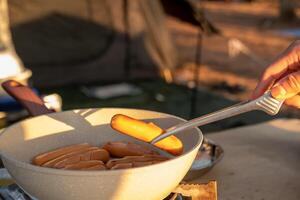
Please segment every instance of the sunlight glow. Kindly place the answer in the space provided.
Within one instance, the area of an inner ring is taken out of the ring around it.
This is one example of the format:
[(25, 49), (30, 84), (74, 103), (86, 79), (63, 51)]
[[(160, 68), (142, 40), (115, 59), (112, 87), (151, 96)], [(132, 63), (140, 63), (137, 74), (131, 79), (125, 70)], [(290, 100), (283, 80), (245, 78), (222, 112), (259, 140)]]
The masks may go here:
[(54, 119), (54, 118), (47, 116), (40, 116), (40, 117), (26, 121), (26, 123), (22, 123), (22, 126), (24, 134), (24, 138), (25, 140), (29, 140), (42, 137), (51, 135), (56, 134), (67, 131), (74, 130), (74, 128), (60, 121)]
[(12, 54), (7, 51), (0, 53), (0, 79), (6, 78), (12, 76), (14, 76), (21, 73), (23, 70), (23, 69), (20, 65), (20, 64), (17, 59), (17, 58), (12, 55)]

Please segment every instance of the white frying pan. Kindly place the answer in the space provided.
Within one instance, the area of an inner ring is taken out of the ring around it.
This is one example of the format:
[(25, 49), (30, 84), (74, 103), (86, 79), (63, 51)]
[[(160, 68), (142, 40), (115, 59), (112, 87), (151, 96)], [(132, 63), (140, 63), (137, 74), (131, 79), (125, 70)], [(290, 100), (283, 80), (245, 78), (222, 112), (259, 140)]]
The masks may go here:
[(186, 132), (177, 135), (182, 141), (184, 145), (184, 153), (180, 156), (165, 162), (143, 167), (128, 169), (100, 171), (82, 171), (64, 170), (45, 168), (32, 165), (30, 160), (36, 155), (57, 148), (73, 144), (87, 142), (91, 144), (100, 146), (109, 141), (132, 141), (137, 143), (141, 142), (112, 130), (109, 124), (112, 116), (118, 113), (125, 114), (138, 119), (147, 120), (151, 121), (164, 128), (177, 124), (185, 120), (167, 114), (143, 110), (112, 108), (90, 109), (84, 109), (74, 110), (57, 113), (51, 113), (44, 105), (40, 98), (35, 95), (29, 88), (12, 81), (9, 81), (2, 84), (6, 91), (17, 99), (24, 105), (31, 115), (41, 115), (17, 123), (7, 128), (0, 136), (0, 146), (1, 154), (4, 165), (19, 186), (30, 195), (40, 200), (81, 200), (86, 199), (91, 200), (108, 199), (153, 200), (159, 200), (165, 198), (180, 182), (186, 174), (191, 166), (202, 143), (203, 137), (199, 129), (192, 129)]

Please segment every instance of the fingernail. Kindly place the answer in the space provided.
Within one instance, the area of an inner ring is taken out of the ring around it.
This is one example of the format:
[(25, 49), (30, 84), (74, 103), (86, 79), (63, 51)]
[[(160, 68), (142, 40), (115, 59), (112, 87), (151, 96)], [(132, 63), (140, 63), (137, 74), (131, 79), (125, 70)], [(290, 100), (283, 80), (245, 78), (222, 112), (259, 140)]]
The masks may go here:
[(284, 99), (287, 93), (285, 89), (280, 85), (278, 85), (271, 89), (271, 93), (274, 98), (279, 99)]

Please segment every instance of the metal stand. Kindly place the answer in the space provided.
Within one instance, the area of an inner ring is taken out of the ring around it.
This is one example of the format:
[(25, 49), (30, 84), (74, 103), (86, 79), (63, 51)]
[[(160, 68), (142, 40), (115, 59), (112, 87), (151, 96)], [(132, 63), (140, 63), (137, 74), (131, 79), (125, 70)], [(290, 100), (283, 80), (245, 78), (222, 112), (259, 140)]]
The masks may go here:
[(195, 59), (194, 75), (194, 79), (193, 81), (194, 83), (191, 95), (190, 106), (190, 118), (194, 118), (196, 117), (197, 109), (197, 97), (199, 81), (199, 74), (201, 65), (202, 53), (202, 35), (203, 33), (201, 28), (199, 28), (198, 33), (196, 46)]

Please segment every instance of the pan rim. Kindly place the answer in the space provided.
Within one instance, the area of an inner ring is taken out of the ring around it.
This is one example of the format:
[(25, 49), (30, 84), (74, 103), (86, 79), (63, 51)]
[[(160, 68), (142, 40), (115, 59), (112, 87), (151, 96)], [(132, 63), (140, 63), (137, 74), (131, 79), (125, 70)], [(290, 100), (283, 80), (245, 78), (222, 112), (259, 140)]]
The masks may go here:
[[(67, 170), (48, 168), (34, 165), (30, 163), (18, 160), (12, 157), (8, 156), (5, 152), (1, 151), (1, 156), (4, 161), (4, 167), (5, 165), (5, 160), (8, 160), (16, 166), (33, 172), (37, 172), (45, 174), (51, 174), (63, 176), (97, 176), (101, 175), (110, 176), (116, 174), (122, 173), (123, 172), (127, 174), (131, 174), (142, 173), (149, 170), (154, 170), (151, 168), (155, 167), (159, 168), (159, 166), (172, 163), (177, 161), (181, 158), (187, 156), (194, 151), (199, 149), (203, 141), (203, 136), (202, 131), (198, 128), (194, 128), (190, 130), (195, 130), (199, 136), (197, 141), (193, 148), (181, 155), (160, 163), (153, 164), (148, 166), (139, 167), (126, 169), (106, 170), (98, 170), (100, 171), (93, 170), (87, 171), (89, 170)], [(93, 108), (73, 109), (55, 113), (50, 113), (45, 115), (58, 115), (63, 113), (72, 111), (76, 110), (105, 109), (114, 109), (131, 110), (144, 111), (157, 113), (167, 117), (169, 117), (183, 121), (187, 121), (180, 117), (166, 113), (149, 110), (141, 109), (130, 108), (110, 107), (104, 107), (102, 108)], [(14, 126), (19, 123), (16, 123), (6, 128), (0, 135), (5, 134), (10, 128)], [(34, 117), (23, 120), (22, 122), (43, 116), (42, 114), (38, 116)]]

